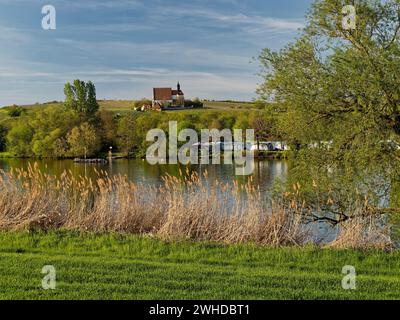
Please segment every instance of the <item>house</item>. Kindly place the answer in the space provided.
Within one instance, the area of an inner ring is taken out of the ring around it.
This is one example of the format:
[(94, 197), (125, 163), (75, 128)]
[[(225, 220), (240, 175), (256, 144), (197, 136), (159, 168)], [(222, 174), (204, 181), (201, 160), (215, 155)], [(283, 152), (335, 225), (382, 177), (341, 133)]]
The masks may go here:
[(261, 142), (255, 143), (251, 146), (250, 150), (255, 151), (285, 151), (290, 150), (290, 147), (285, 143), (287, 142), (277, 141), (271, 141), (267, 142)]
[(180, 83), (178, 82), (176, 90), (169, 88), (153, 88), (153, 99), (152, 104), (153, 108), (166, 108), (170, 107), (174, 108), (179, 107), (184, 107), (185, 103), (184, 93), (181, 89)]

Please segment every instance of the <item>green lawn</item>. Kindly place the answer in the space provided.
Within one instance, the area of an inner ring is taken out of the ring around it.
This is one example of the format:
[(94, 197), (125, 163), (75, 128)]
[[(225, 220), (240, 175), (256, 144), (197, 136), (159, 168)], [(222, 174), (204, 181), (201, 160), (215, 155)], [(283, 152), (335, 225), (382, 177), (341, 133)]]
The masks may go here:
[[(7, 233), (0, 233), (0, 299), (7, 299), (330, 299), (334, 298), (341, 299), (400, 299), (400, 253), (342, 251), (324, 250), (312, 248), (300, 249), (272, 249), (256, 247), (251, 245), (230, 246), (202, 243), (166, 243), (159, 240), (133, 236), (80, 234), (65, 232), (54, 232), (49, 234)], [(57, 271), (57, 289), (48, 291), (41, 289), (41, 270), (44, 265), (54, 265)], [(341, 286), (342, 270), (343, 265), (354, 265), (357, 270), (357, 289), (353, 291), (343, 290)]]

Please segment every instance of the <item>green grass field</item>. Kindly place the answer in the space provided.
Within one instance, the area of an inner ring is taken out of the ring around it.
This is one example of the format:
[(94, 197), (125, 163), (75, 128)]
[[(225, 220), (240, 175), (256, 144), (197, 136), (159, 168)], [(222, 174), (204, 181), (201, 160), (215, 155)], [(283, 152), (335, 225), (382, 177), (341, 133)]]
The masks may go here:
[[(400, 253), (345, 251), (324, 250), (313, 248), (268, 249), (250, 245), (230, 246), (202, 243), (168, 243), (155, 239), (132, 236), (80, 234), (60, 231), (47, 234), (17, 233), (0, 233), (0, 299), (7, 299), (400, 299)], [(48, 291), (41, 289), (42, 271), (43, 265), (54, 265), (57, 272), (57, 289)], [(341, 288), (342, 268), (346, 265), (353, 265), (357, 271), (357, 289), (348, 291)]]
[[(195, 109), (198, 111), (210, 109), (212, 110), (229, 111), (249, 109), (254, 109), (254, 104), (250, 102), (235, 102), (213, 101), (205, 101), (203, 109)], [(99, 100), (98, 102), (100, 107), (114, 112), (120, 112), (122, 113), (134, 110), (133, 109), (133, 100)], [(48, 103), (27, 105), (21, 106), (24, 108), (29, 112), (29, 111), (37, 108), (53, 106), (62, 106), (62, 102), (54, 102)], [(3, 117), (7, 117), (7, 109), (2, 109), (0, 106), (0, 119)]]

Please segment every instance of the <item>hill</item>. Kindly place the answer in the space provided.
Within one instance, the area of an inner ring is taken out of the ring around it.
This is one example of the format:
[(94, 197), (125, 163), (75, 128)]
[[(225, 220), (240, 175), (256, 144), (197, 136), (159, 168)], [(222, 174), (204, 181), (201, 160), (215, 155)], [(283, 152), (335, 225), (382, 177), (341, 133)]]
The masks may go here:
[[(251, 102), (246, 102), (230, 101), (204, 101), (204, 109), (195, 109), (199, 111), (204, 110), (219, 110), (223, 111), (244, 110), (251, 110), (258, 109), (255, 103)], [(121, 113), (133, 110), (133, 100), (98, 100), (100, 107), (114, 112), (119, 112)], [(28, 112), (33, 109), (46, 107), (53, 106), (62, 106), (63, 102), (52, 101), (52, 102), (31, 104), (29, 105), (21, 105)], [(9, 106), (5, 106), (0, 108), (0, 121), (8, 117)]]

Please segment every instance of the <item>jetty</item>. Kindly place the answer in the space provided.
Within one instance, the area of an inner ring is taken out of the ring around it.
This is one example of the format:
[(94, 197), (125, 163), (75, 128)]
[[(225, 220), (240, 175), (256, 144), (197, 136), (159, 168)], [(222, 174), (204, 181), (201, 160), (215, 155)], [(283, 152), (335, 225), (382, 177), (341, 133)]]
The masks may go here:
[(74, 163), (79, 163), (96, 164), (104, 164), (108, 163), (108, 160), (104, 159), (86, 159), (76, 158), (75, 160), (74, 158)]

